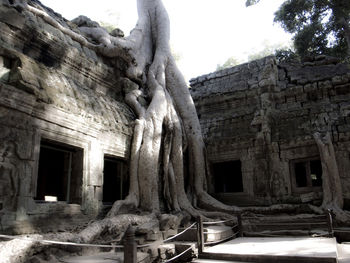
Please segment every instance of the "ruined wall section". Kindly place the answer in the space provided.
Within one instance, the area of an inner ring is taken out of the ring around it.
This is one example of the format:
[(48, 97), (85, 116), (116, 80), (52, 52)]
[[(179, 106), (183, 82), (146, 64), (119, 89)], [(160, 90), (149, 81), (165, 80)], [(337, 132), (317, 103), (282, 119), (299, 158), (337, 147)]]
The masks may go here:
[[(195, 102), (201, 124), (210, 162), (215, 163), (236, 160), (240, 160), (242, 165), (243, 183), (243, 193), (231, 195), (225, 194), (217, 197), (229, 202), (236, 199), (242, 204), (260, 203), (256, 197), (258, 193), (262, 196), (266, 195), (265, 187), (260, 187), (268, 182), (267, 164), (266, 159), (265, 134), (269, 128), (264, 125), (262, 121), (267, 118), (268, 112), (269, 97), (267, 94), (275, 92), (277, 67), (274, 58), (268, 57), (267, 58), (220, 71), (191, 80), (191, 92)], [(209, 180), (209, 191), (214, 193), (214, 180), (212, 176)]]
[(313, 61), (293, 64), (279, 64), (279, 78), (278, 85), (281, 91), (275, 96), (276, 110), (272, 132), (272, 140), (279, 142), (281, 160), (285, 162), (295, 159), (301, 159), (320, 155), (313, 137), (313, 133), (330, 131), (336, 152), (337, 162), (342, 182), (344, 196), (347, 201), (350, 197), (349, 193), (350, 187), (350, 176), (349, 172), (350, 166), (350, 150), (349, 146), (350, 140), (350, 69), (348, 63), (340, 63), (337, 59), (320, 56)]
[[(331, 131), (337, 156), (338, 164), (343, 184), (345, 198), (349, 198), (349, 191), (350, 184), (348, 171), (350, 167), (349, 157), (350, 127), (349, 123), (350, 79), (350, 72), (348, 64), (343, 64), (333, 58), (319, 57), (311, 62), (302, 63), (277, 64), (273, 57), (268, 57), (263, 59), (206, 75), (191, 80), (191, 91), (196, 105), (207, 147), (209, 160), (212, 163), (240, 160), (242, 164), (243, 185), (244, 193), (238, 194), (220, 194), (216, 196), (229, 203), (241, 205), (257, 204), (314, 202), (318, 202), (321, 198), (321, 192), (306, 188), (302, 191), (295, 191), (295, 185), (291, 168), (293, 161), (319, 157), (318, 149), (312, 134), (317, 131), (322, 132)], [(209, 181), (211, 192), (214, 192), (214, 178), (210, 177)]]
[[(41, 140), (45, 140), (57, 142), (81, 149), (83, 156), (83, 163), (80, 168), (83, 175), (80, 192), (81, 208), (87, 213), (95, 214), (101, 208), (103, 177), (103, 159), (106, 154), (127, 160), (133, 128), (134, 114), (124, 102), (122, 89), (123, 61), (109, 61), (69, 37), (31, 13), (5, 4), (6, 1), (0, 1), (0, 170), (0, 203), (1, 227), (5, 228), (13, 223), (28, 220), (29, 215), (43, 214), (55, 211), (55, 207), (49, 204), (37, 205), (33, 199), (36, 194), (38, 165)], [(58, 206), (58, 215), (64, 209), (66, 217), (70, 213), (82, 213), (74, 206)], [(64, 26), (74, 29), (74, 25), (51, 11), (50, 15)]]

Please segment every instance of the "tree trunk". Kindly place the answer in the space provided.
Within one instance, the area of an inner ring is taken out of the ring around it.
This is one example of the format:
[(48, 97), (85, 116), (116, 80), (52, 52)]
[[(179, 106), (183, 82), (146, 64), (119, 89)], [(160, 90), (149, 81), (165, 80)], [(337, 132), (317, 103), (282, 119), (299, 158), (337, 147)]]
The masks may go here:
[(323, 138), (319, 132), (314, 133), (314, 138), (317, 144), (320, 154), (321, 161), (322, 165), (322, 176), (323, 198), (323, 202), (322, 206), (326, 208), (335, 206), (341, 209), (343, 208), (343, 197), (341, 183), (333, 145), (329, 131)]
[[(135, 121), (133, 138), (130, 152), (130, 179), (129, 194), (125, 200), (115, 202), (111, 210), (105, 219), (92, 223), (72, 239), (89, 243), (103, 232), (116, 232), (127, 227), (131, 223), (137, 223), (136, 216), (126, 217), (120, 214), (129, 212), (136, 208), (151, 212), (151, 216), (160, 213), (160, 197), (166, 204), (169, 212), (184, 212), (194, 217), (201, 215), (217, 217), (228, 217), (221, 212), (234, 212), (236, 207), (225, 205), (210, 196), (206, 191), (207, 164), (205, 147), (195, 106), (186, 83), (171, 54), (169, 45), (170, 33), (170, 25), (168, 15), (161, 0), (137, 0), (139, 18), (136, 26), (128, 38), (119, 38), (111, 36), (102, 28), (79, 27), (80, 31), (101, 44), (94, 45), (81, 35), (61, 25), (44, 11), (32, 6), (25, 1), (13, 1), (15, 6), (25, 9), (39, 16), (47, 22), (83, 45), (111, 58), (120, 57), (129, 65), (126, 73), (128, 78), (124, 79), (125, 102), (134, 110), (137, 117)], [(189, 154), (189, 164), (191, 171), (190, 191), (192, 203), (185, 192), (183, 155), (186, 148)], [(211, 211), (204, 211), (197, 208), (204, 208)]]
[(341, 222), (348, 222), (349, 218), (349, 214), (343, 211), (343, 203), (344, 205), (342, 187), (335, 154), (334, 148), (331, 137), (330, 133), (328, 131), (323, 137), (320, 133), (316, 132), (313, 135), (319, 149), (322, 167), (322, 180), (323, 196), (322, 209), (331, 209), (334, 213), (336, 215), (336, 219)]
[(349, 58), (350, 56), (350, 23), (349, 10), (350, 6), (348, 3), (344, 3), (347, 1), (330, 1), (330, 7), (332, 10), (333, 14), (335, 18), (335, 21), (338, 27), (343, 30), (344, 38), (347, 44), (347, 54)]
[[(116, 202), (108, 216), (117, 215), (121, 208), (127, 204), (152, 212), (159, 212), (160, 208), (159, 192), (161, 191), (170, 211), (178, 211), (183, 210), (196, 217), (200, 213), (193, 207), (200, 206), (207, 209), (225, 211), (235, 211), (234, 207), (225, 205), (212, 198), (206, 191), (206, 181), (207, 169), (205, 147), (202, 137), (201, 130), (194, 103), (182, 74), (178, 69), (171, 54), (169, 46), (170, 31), (169, 18), (161, 0), (138, 0), (138, 10), (139, 18), (136, 28), (124, 42), (116, 40), (112, 44), (103, 48), (102, 52), (111, 56), (118, 56), (118, 53), (112, 53), (116, 46), (123, 45), (134, 55), (135, 63), (131, 64), (127, 72), (129, 78), (138, 81), (126, 84), (129, 86), (126, 101), (134, 110), (137, 115), (130, 160), (130, 193), (126, 200)], [(190, 165), (193, 174), (191, 183), (194, 203), (190, 203), (185, 192), (183, 158), (183, 152), (186, 147), (188, 148)], [(147, 96), (150, 103), (146, 105), (140, 101), (140, 97)], [(162, 175), (163, 184), (159, 182), (159, 174)], [(164, 185), (164, 189), (159, 189), (160, 184)], [(141, 79), (143, 80), (142, 84), (137, 86)], [(161, 162), (164, 167), (159, 167)]]
[(349, 19), (341, 18), (340, 21), (341, 26), (343, 27), (344, 33), (344, 37), (346, 41), (347, 45), (347, 54), (349, 58), (350, 56), (350, 27), (349, 23), (350, 25), (350, 21)]

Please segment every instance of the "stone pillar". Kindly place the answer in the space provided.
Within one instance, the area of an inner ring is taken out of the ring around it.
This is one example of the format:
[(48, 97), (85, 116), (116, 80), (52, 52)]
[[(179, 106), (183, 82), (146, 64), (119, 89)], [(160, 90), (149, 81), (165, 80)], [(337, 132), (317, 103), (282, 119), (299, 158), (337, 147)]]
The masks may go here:
[(88, 170), (87, 181), (84, 185), (84, 199), (83, 203), (85, 212), (92, 215), (97, 215), (101, 206), (102, 202), (102, 197), (103, 175), (103, 165), (104, 157), (102, 148), (99, 141), (96, 139), (91, 141), (88, 148), (87, 158)]

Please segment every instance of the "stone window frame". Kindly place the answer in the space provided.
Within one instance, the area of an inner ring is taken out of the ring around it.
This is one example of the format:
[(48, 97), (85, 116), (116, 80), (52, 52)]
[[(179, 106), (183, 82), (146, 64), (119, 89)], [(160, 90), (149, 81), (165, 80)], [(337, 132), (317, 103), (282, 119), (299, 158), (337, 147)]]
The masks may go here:
[[(290, 160), (289, 164), (291, 183), (292, 189), (292, 193), (299, 194), (301, 194), (311, 192), (322, 192), (322, 186), (312, 186), (312, 180), (310, 174), (310, 161), (318, 160), (321, 161), (319, 156), (312, 156), (314, 157), (309, 157), (297, 159)], [(308, 162), (307, 177), (307, 185), (309, 186), (303, 187), (297, 187), (295, 172), (295, 165), (296, 163), (300, 163), (303, 162)]]
[[(53, 204), (57, 203), (71, 205), (69, 204), (79, 205), (85, 209), (88, 198), (86, 192), (86, 186), (88, 181), (89, 171), (88, 173), (89, 166), (88, 157), (89, 141), (81, 138), (73, 137), (66, 133), (59, 130), (52, 130), (50, 126), (48, 130), (39, 129), (36, 135), (34, 146), (34, 153), (35, 165), (33, 171), (32, 179), (33, 183), (33, 194), (32, 198), (34, 202), (38, 205), (49, 203)], [(79, 202), (75, 202), (71, 203), (66, 201), (52, 202), (46, 202), (43, 200), (36, 200), (35, 198), (37, 193), (39, 169), (39, 162), (41, 145), (43, 141), (55, 144), (66, 146), (69, 148), (78, 149), (82, 155), (82, 164), (81, 186), (80, 193)]]

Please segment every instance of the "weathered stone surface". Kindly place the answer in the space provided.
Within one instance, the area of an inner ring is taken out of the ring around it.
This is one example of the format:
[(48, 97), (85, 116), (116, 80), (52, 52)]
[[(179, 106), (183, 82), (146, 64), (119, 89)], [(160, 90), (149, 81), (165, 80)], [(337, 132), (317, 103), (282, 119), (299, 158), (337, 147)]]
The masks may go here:
[[(70, 182), (79, 188), (77, 196), (71, 196), (72, 200), (78, 200), (79, 210), (96, 215), (101, 207), (102, 199), (104, 155), (128, 160), (129, 148), (132, 134), (134, 115), (124, 102), (121, 78), (125, 78), (122, 66), (118, 68), (113, 66), (112, 62), (74, 41), (59, 30), (48, 24), (38, 17), (27, 11), (19, 11), (10, 5), (1, 3), (0, 8), (0, 204), (0, 210), (3, 214), (1, 224), (4, 229), (20, 220), (31, 223), (39, 212), (41, 219), (55, 215), (48, 210), (42, 213), (38, 207), (43, 207), (33, 201), (37, 194), (37, 188), (39, 156), (42, 139), (72, 147), (80, 151), (82, 163), (73, 164), (72, 168), (82, 173), (81, 182)], [(63, 26), (70, 27), (72, 24), (50, 10), (42, 7)], [(29, 231), (28, 228), (22, 227), (23, 232)], [(68, 210), (62, 210), (68, 216)], [(122, 61), (118, 64), (123, 65)]]
[[(292, 162), (296, 160), (304, 160), (310, 158), (316, 158), (320, 155), (312, 135), (317, 130), (321, 132), (331, 129), (344, 189), (349, 189), (349, 173), (345, 171), (350, 164), (349, 149), (345, 151), (346, 155), (339, 149), (349, 142), (350, 122), (350, 112), (348, 102), (350, 98), (349, 76), (350, 70), (348, 65), (333, 58), (321, 57), (307, 63), (301, 64), (296, 63), (276, 65), (272, 57), (202, 76), (191, 80), (191, 90), (197, 109), (206, 143), (210, 163), (217, 163), (240, 160), (243, 184), (243, 193), (215, 193), (215, 175), (209, 178), (209, 190), (220, 199), (228, 203), (236, 205), (287, 202), (298, 199), (302, 203), (301, 194), (307, 194), (316, 190), (309, 188), (302, 193), (296, 193), (293, 189), (293, 175), (291, 171)], [(229, 79), (232, 88), (226, 88), (225, 79)], [(235, 87), (241, 87), (240, 82), (248, 84), (245, 89)], [(348, 191), (344, 190), (344, 195), (348, 199)]]
[(159, 223), (159, 227), (161, 231), (166, 231), (170, 229), (178, 229), (183, 218), (182, 216), (178, 215), (179, 216), (168, 214), (163, 214), (160, 216)]

